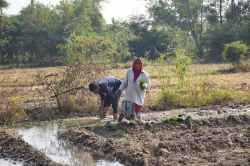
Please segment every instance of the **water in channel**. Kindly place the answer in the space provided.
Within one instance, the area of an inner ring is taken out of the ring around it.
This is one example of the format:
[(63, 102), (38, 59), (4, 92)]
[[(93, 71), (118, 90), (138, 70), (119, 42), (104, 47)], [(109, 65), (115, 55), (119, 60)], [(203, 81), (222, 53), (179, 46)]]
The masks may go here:
[(32, 127), (22, 127), (17, 130), (18, 134), (22, 136), (23, 140), (49, 157), (49, 158), (58, 163), (63, 164), (70, 166), (121, 166), (123, 165), (116, 161), (96, 160), (98, 161), (94, 160), (90, 154), (83, 150), (74, 146), (63, 141), (58, 139), (57, 134), (63, 130), (65, 126), (59, 125), (58, 123), (52, 122), (48, 122), (48, 123), (37, 125), (32, 125)]

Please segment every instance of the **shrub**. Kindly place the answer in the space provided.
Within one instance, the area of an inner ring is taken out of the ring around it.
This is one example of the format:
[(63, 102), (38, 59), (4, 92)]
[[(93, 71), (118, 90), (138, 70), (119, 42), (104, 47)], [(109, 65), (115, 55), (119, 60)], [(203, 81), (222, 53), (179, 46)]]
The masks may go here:
[(21, 105), (22, 101), (22, 98), (14, 96), (9, 98), (7, 103), (5, 103), (6, 105), (6, 109), (5, 107), (3, 111), (0, 111), (1, 122), (0, 123), (7, 124), (16, 122), (24, 120), (27, 116), (26, 112), (24, 110)]
[(244, 59), (247, 53), (248, 49), (247, 45), (240, 41), (235, 41), (237, 42), (231, 42), (233, 43), (226, 44), (223, 52), (224, 59), (236, 66), (239, 65), (240, 65), (241, 61), (242, 60)]
[(69, 95), (64, 97), (64, 102), (62, 104), (62, 110), (65, 112), (79, 112), (80, 110), (81, 109), (79, 104), (77, 100), (77, 97), (72, 95)]
[[(89, 105), (94, 105), (93, 103), (87, 103), (91, 100), (89, 94), (87, 94), (88, 90), (88, 84), (91, 82), (101, 78), (105, 72), (105, 68), (99, 64), (88, 63), (77, 63), (72, 65), (66, 66), (64, 71), (47, 75), (38, 74), (36, 78), (37, 84), (44, 85), (44, 90), (40, 93), (46, 100), (44, 101), (51, 101), (51, 98), (53, 98), (59, 110), (63, 112), (74, 112), (82, 110), (92, 111), (94, 107)], [(81, 103), (88, 104), (89, 108), (86, 107), (86, 105), (82, 106)], [(77, 95), (81, 93), (85, 95)]]
[(186, 78), (189, 67), (190, 66), (192, 61), (191, 62), (191, 58), (188, 55), (187, 51), (184, 49), (176, 49), (176, 54), (175, 67), (177, 78), (178, 78), (180, 82), (178, 82), (182, 85), (184, 84), (185, 78)]

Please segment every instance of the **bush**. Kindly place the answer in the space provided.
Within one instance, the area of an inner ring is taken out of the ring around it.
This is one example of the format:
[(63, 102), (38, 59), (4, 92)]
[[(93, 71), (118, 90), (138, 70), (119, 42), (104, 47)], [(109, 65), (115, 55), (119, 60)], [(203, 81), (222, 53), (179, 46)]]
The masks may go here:
[(81, 109), (79, 104), (77, 100), (77, 97), (72, 95), (67, 95), (69, 96), (65, 96), (63, 101), (64, 101), (62, 104), (62, 110), (65, 112), (79, 112)]
[(242, 42), (241, 41), (237, 41), (235, 42), (231, 42), (233, 43), (226, 44), (223, 52), (224, 59), (236, 66), (240, 65), (241, 61), (245, 58), (248, 50), (248, 46)]
[[(68, 113), (71, 112), (78, 112), (82, 110), (91, 111), (93, 110), (94, 106), (90, 106), (94, 103), (90, 103), (91, 97), (88, 93), (88, 84), (103, 77), (105, 74), (105, 66), (100, 64), (88, 63), (75, 63), (77, 64), (66, 66), (64, 71), (53, 73), (48, 75), (38, 74), (36, 77), (37, 84), (44, 85), (44, 90), (40, 92), (40, 95), (44, 97), (46, 102), (49, 101), (53, 100), (56, 104), (59, 111)], [(85, 105), (80, 104), (84, 103)]]
[(176, 49), (176, 53), (175, 68), (177, 77), (179, 80), (180, 85), (183, 85), (190, 65), (191, 65), (192, 60), (191, 59), (188, 55), (187, 51), (184, 49)]
[(2, 111), (0, 111), (0, 116), (1, 124), (9, 124), (20, 121), (21, 121), (28, 117), (27, 116), (26, 112), (24, 110), (21, 105), (22, 101), (22, 98), (14, 96), (9, 98), (7, 103), (6, 104), (6, 108)]

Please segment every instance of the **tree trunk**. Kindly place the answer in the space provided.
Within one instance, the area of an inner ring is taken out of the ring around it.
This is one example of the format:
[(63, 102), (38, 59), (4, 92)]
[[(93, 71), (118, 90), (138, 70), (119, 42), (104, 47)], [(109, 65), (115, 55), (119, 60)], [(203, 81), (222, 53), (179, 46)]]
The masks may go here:
[(34, 2), (35, 4), (34, 0), (31, 0), (30, 7), (31, 5), (31, 13), (34, 14)]
[[(186, 4), (188, 18), (189, 20), (188, 19), (188, 24), (192, 37), (194, 40), (196, 47), (197, 51), (197, 55), (200, 57), (204, 56), (203, 55), (203, 50), (201, 42), (201, 36), (198, 35), (199, 32), (196, 32), (194, 26), (194, 22), (192, 18), (192, 14), (191, 12), (189, 0), (184, 1), (186, 2), (185, 6)], [(203, 30), (203, 27), (202, 28)]]
[(219, 11), (220, 17), (220, 23), (222, 24), (223, 23), (222, 12), (222, 6), (223, 0), (220, 0), (220, 7)]
[[(202, 26), (200, 27), (200, 36), (202, 36), (202, 32), (203, 32), (203, 7), (204, 7), (204, 1), (203, 0), (201, 1), (201, 13), (200, 16), (202, 17), (200, 19), (202, 19), (200, 20), (201, 22), (200, 25)], [(200, 37), (201, 38), (201, 37)]]
[(4, 9), (0, 8), (0, 31), (2, 34), (3, 26), (3, 10)]
[(235, 0), (231, 0), (231, 6), (232, 20), (236, 19), (235, 18)]

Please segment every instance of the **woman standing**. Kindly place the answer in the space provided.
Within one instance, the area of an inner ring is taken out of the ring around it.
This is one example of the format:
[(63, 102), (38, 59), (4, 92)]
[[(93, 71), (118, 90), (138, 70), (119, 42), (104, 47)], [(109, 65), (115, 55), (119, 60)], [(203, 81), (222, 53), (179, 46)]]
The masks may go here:
[(125, 98), (122, 104), (123, 109), (119, 118), (119, 122), (120, 121), (125, 117), (134, 119), (134, 116), (137, 120), (141, 121), (142, 119), (141, 113), (143, 112), (143, 108), (145, 95), (147, 90), (149, 89), (150, 83), (148, 74), (143, 70), (143, 63), (141, 59), (140, 58), (136, 58), (132, 64), (132, 68), (128, 69), (126, 76), (126, 77), (122, 83), (117, 93), (121, 93), (124, 89), (125, 91)]

